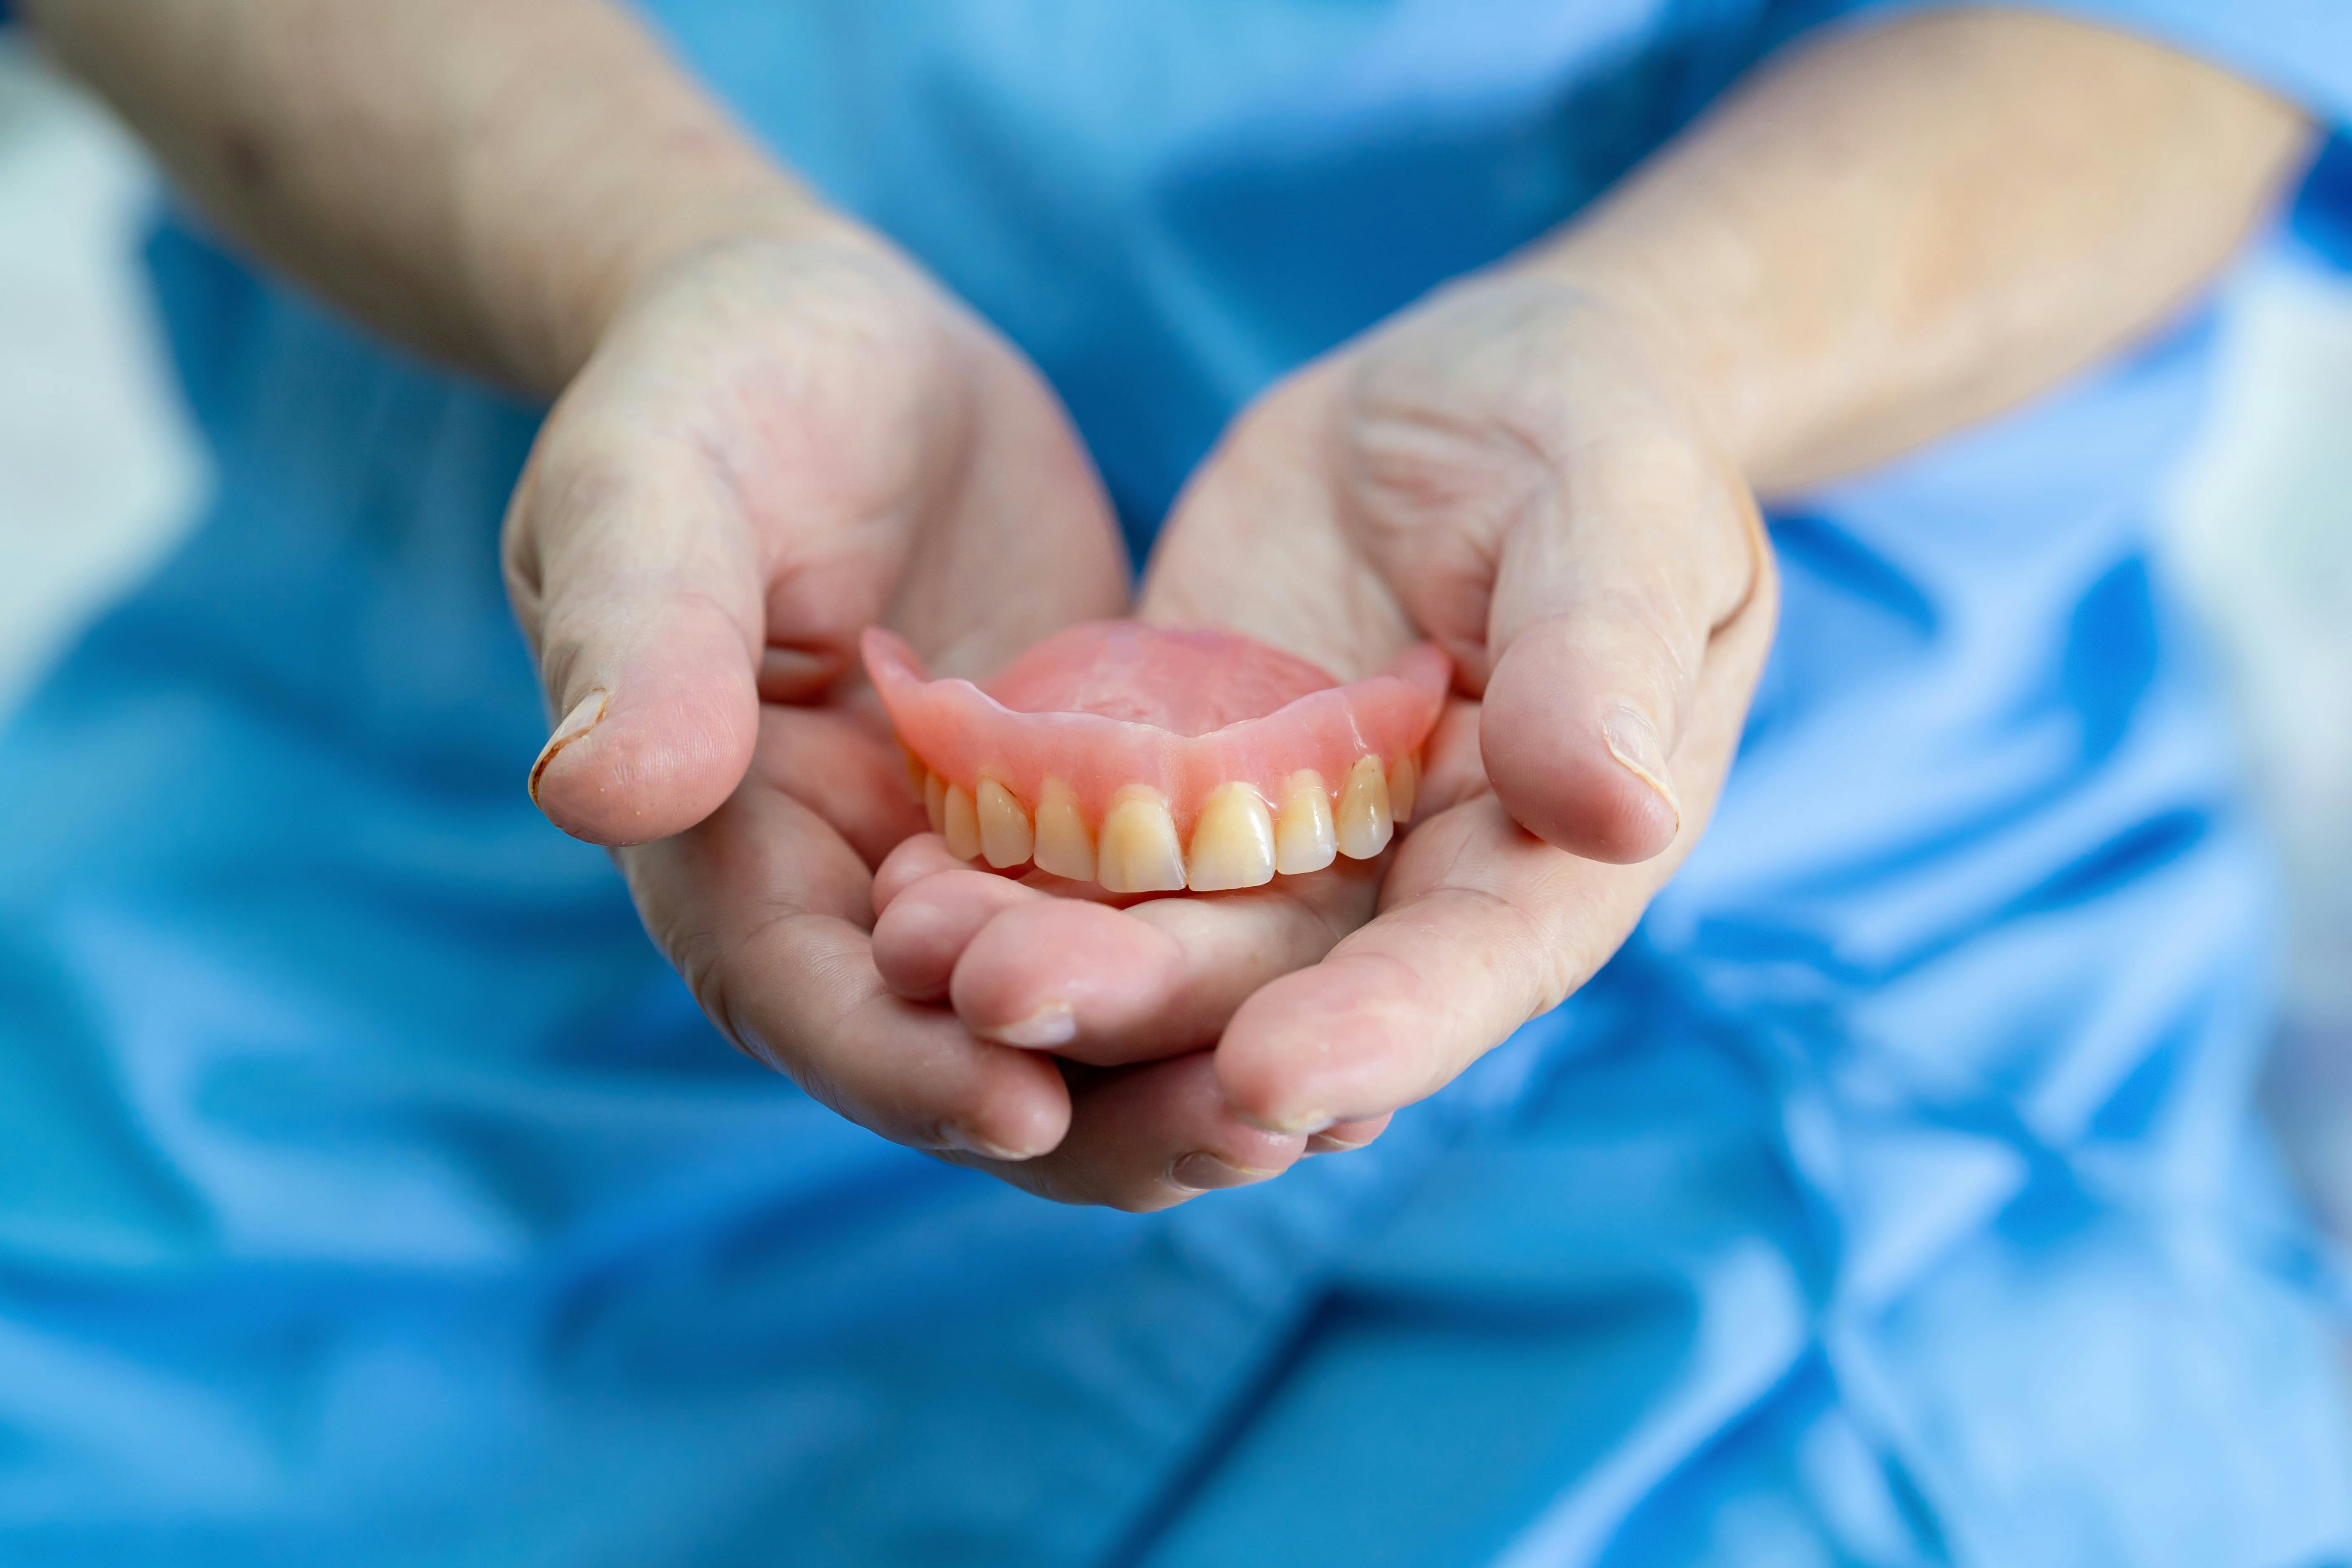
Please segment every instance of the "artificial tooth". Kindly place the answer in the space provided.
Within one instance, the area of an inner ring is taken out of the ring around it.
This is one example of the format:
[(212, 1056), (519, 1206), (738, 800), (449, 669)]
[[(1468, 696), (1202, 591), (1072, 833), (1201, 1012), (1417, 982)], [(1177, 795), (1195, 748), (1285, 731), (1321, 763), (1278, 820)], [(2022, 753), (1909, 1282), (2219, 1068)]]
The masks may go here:
[(979, 856), (981, 849), (980, 829), (973, 799), (961, 785), (950, 784), (946, 788), (943, 805), (943, 831), (949, 851), (959, 859), (969, 861)]
[(1387, 784), (1392, 819), (1398, 825), (1411, 821), (1417, 797), (1418, 781), (1417, 764), (1412, 754), (1406, 752), (1389, 771)]
[(1361, 757), (1349, 771), (1334, 818), (1338, 850), (1352, 858), (1366, 859), (1378, 856), (1392, 837), (1393, 822), (1386, 783), (1378, 757)]
[(1188, 886), (1198, 892), (1258, 887), (1271, 880), (1276, 868), (1272, 814), (1254, 789), (1235, 781), (1217, 787), (1203, 805), (1194, 826), (1186, 869)]
[(944, 806), (947, 785), (943, 778), (936, 773), (927, 773), (922, 788), (926, 811), (931, 831), (943, 834), (945, 826)]
[(924, 794), (929, 772), (927, 765), (901, 742), (899, 747), (912, 791), (919, 797)]
[(1034, 838), (1029, 816), (1015, 796), (997, 780), (983, 776), (979, 782), (975, 804), (980, 851), (992, 868), (1007, 868), (1030, 860)]
[(1094, 881), (1097, 876), (1097, 853), (1094, 838), (1086, 826), (1073, 789), (1060, 779), (1046, 779), (1042, 785), (1034, 821), (1034, 860), (1039, 870), (1079, 881)]
[(1276, 868), (1287, 876), (1315, 871), (1331, 865), (1336, 854), (1336, 837), (1329, 796), (1320, 775), (1308, 770), (1291, 775), (1275, 826)]
[(1185, 888), (1185, 868), (1171, 811), (1157, 792), (1142, 785), (1127, 785), (1117, 792), (1105, 816), (1098, 840), (1097, 880), (1113, 893), (1176, 890)]

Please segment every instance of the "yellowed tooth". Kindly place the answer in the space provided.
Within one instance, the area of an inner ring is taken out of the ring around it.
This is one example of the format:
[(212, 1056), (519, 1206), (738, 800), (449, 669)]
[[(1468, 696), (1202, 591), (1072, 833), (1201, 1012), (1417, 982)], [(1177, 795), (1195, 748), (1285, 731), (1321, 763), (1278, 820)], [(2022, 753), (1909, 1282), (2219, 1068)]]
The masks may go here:
[(1132, 784), (1121, 787), (1112, 798), (1099, 834), (1097, 880), (1110, 892), (1136, 892), (1181, 889), (1185, 885), (1184, 859), (1170, 810), (1159, 794), (1146, 786)]
[(1187, 884), (1195, 891), (1219, 890), (1255, 887), (1270, 882), (1276, 871), (1274, 821), (1265, 803), (1249, 784), (1232, 781), (1213, 790), (1203, 804), (1193, 829), (1186, 868)]
[(1320, 775), (1309, 770), (1294, 773), (1287, 782), (1275, 831), (1276, 869), (1288, 876), (1318, 870), (1331, 865), (1336, 854), (1336, 840), (1330, 798)]
[(950, 784), (946, 788), (943, 804), (943, 831), (950, 854), (969, 862), (981, 853), (981, 835), (973, 798), (961, 785)]
[(1400, 757), (1389, 771), (1387, 784), (1391, 814), (1394, 823), (1401, 825), (1411, 821), (1417, 797), (1418, 783), (1418, 769), (1413, 754), (1407, 752)]
[(931, 832), (944, 833), (945, 824), (944, 805), (947, 786), (943, 778), (936, 773), (927, 773), (922, 787), (926, 810)]
[(919, 797), (924, 794), (929, 771), (927, 766), (909, 748), (900, 742), (898, 747), (901, 752), (911, 788)]
[(1034, 837), (1028, 814), (1020, 802), (1003, 784), (984, 775), (979, 781), (975, 801), (982, 855), (992, 868), (1004, 868), (1023, 864), (1030, 858)]
[(1359, 759), (1349, 772), (1335, 814), (1336, 844), (1339, 852), (1352, 858), (1370, 858), (1380, 854), (1391, 840), (1393, 823), (1386, 782), (1378, 758), (1368, 756)]
[(1034, 860), (1038, 868), (1055, 875), (1081, 881), (1093, 881), (1097, 875), (1096, 842), (1084, 823), (1074, 790), (1060, 779), (1048, 779), (1043, 783), (1034, 821)]

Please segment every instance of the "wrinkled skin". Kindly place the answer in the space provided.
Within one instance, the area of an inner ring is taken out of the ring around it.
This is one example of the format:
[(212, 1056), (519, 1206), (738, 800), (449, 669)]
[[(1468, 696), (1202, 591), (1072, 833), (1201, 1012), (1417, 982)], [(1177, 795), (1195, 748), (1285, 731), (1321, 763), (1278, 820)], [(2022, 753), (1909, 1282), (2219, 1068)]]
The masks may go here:
[[(1506, 277), (1465, 284), (1279, 385), (1242, 416), (1181, 499), (1153, 558), (1140, 598), (1149, 617), (1226, 624), (1307, 655), (1347, 678), (1377, 669), (1406, 644), (1432, 636), (1457, 658), (1463, 690), (1433, 741), (1420, 815), (1377, 875), (1374, 909), (1298, 879), (1245, 893), (1168, 899), (1120, 910), (1035, 895), (950, 862), (928, 835), (898, 851), (889, 875), (908, 879), (877, 936), (877, 954), (895, 979), (918, 924), (923, 962), (904, 965), (909, 994), (946, 994), (978, 1034), (1008, 1026), (1055, 1001), (1070, 1005), (1080, 1033), (1066, 1052), (1097, 1062), (1210, 1047), (1226, 1100), (1252, 1123), (1361, 1143), (1391, 1110), (1437, 1089), (1523, 1022), (1561, 1000), (1612, 954), (1696, 836), (1721, 783), (1771, 633), (1774, 585), (1750, 496), (1630, 333), (1594, 300), (1550, 284)], [(1608, 749), (1601, 721), (1628, 706), (1650, 718), (1678, 802), (1650, 787)]]
[[(1277, 1173), (1304, 1154), (1351, 1149), (1586, 977), (1619, 943), (1712, 803), (1769, 632), (1771, 598), (1747, 494), (1604, 310), (1568, 291), (1509, 279), (1467, 285), (1278, 386), (1241, 417), (1181, 498), (1141, 589), (1142, 615), (1232, 626), (1357, 677), (1425, 633), (1454, 652), (1465, 689), (1433, 742), (1422, 815), (1390, 858), (1243, 893), (1111, 905), (952, 863), (904, 792), (898, 755), (853, 661), (856, 630), (877, 617), (904, 632), (938, 671), (979, 676), (1057, 627), (1125, 609), (1119, 548), (1097, 481), (1049, 391), (1015, 353), (882, 246), (831, 237), (731, 247), (686, 258), (639, 290), (547, 422), (509, 518), (511, 588), (564, 725), (536, 774), (535, 797), (558, 825), (617, 850), (647, 926), (730, 1038), (873, 1131), (1059, 1199), (1147, 1209)], [(1600, 717), (1632, 706), (1662, 735), (1682, 814), (1604, 748)], [(1078, 1023), (1070, 1068), (987, 1037), (1055, 1004)]]

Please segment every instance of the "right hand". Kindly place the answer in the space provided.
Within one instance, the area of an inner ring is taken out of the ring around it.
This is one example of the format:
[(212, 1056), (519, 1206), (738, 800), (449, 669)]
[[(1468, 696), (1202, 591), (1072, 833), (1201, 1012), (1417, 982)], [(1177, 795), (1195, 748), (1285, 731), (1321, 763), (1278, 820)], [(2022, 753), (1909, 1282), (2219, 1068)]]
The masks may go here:
[(939, 673), (982, 676), (1064, 625), (1121, 614), (1129, 593), (1122, 552), (1101, 488), (1062, 410), (1032, 367), (898, 254), (841, 225), (812, 237), (720, 244), (670, 263), (631, 293), (548, 418), (511, 503), (505, 539), (510, 592), (558, 722), (530, 781), (535, 802), (565, 832), (614, 847), (646, 924), (726, 1037), (843, 1114), (884, 1135), (1059, 1198), (1149, 1208), (1214, 1184), (1220, 1164), (1256, 1172), (1288, 1164), (1304, 1142), (1244, 1127), (1225, 1110), (1204, 1056), (1147, 1065), (1072, 1088), (1050, 1057), (975, 1038), (949, 1009), (908, 1001), (886, 988), (872, 961), (876, 866), (923, 825), (888, 730), (856, 668), (857, 632), (877, 620), (899, 629)]

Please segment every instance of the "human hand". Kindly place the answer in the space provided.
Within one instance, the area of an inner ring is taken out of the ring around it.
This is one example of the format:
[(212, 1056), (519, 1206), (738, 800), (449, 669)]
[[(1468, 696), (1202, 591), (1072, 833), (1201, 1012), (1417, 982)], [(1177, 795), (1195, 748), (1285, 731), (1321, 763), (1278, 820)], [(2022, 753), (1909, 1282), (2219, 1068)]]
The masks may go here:
[(1531, 278), (1502, 276), (1463, 284), (1279, 385), (1244, 416), (1196, 477), (1166, 528), (1142, 593), (1146, 618), (1227, 626), (1317, 660), (1344, 679), (1370, 674), (1412, 641), (1434, 637), (1455, 658), (1460, 694), (1430, 742), (1419, 813), (1386, 864), (1335, 887), (1306, 878), (1242, 893), (1150, 900), (1122, 912), (1042, 895), (977, 873), (903, 867), (928, 943), (905, 983), (949, 995), (974, 1031), (1009, 1040), (1039, 1008), (1063, 1005), (1075, 1032), (1055, 1048), (1096, 1061), (1212, 1046), (1218, 1085), (1233, 1108), (1256, 1124), (1354, 1144), (1581, 984), (1619, 945), (1706, 822), (1769, 642), (1775, 599), (1770, 563), (1747, 486), (1706, 433), (1660, 354), (1598, 299)]
[(923, 824), (887, 726), (855, 668), (856, 634), (877, 620), (898, 627), (942, 670), (981, 674), (1067, 623), (1119, 613), (1128, 593), (1121, 551), (1097, 481), (1053, 396), (1017, 354), (880, 243), (845, 229), (711, 247), (675, 264), (633, 294), (550, 416), (513, 500), (506, 536), (511, 593), (561, 721), (531, 774), (533, 798), (561, 827), (615, 850), (648, 929), (732, 1041), (845, 1115), (896, 1141), (990, 1167), (1053, 1196), (1139, 1204), (1155, 1200), (1181, 1160), (1199, 1152), (1249, 1163), (1297, 1142), (1242, 1127), (1223, 1109), (1205, 1064), (1071, 1089), (1048, 1058), (971, 1037), (950, 1011), (902, 1000), (884, 987), (871, 959), (875, 865)]

